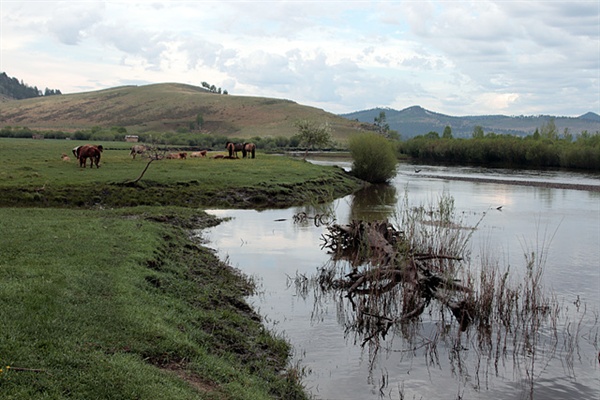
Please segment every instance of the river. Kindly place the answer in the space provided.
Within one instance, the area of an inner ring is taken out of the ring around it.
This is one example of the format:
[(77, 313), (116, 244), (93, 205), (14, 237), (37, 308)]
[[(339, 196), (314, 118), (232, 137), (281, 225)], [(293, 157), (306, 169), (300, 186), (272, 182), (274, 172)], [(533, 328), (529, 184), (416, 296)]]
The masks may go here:
[[(267, 326), (290, 342), (294, 348), (293, 362), (305, 375), (303, 380), (308, 391), (317, 399), (329, 400), (378, 399), (599, 399), (600, 395), (598, 310), (600, 306), (600, 191), (581, 189), (585, 187), (600, 188), (600, 174), (589, 173), (549, 172), (399, 164), (397, 176), (389, 186), (377, 186), (340, 199), (316, 209), (310, 206), (275, 210), (207, 210), (210, 214), (231, 219), (199, 234), (222, 259), (257, 280), (261, 291), (248, 300), (263, 317)], [(512, 281), (517, 285), (525, 274), (526, 256), (532, 253), (543, 262), (543, 292), (561, 309), (556, 317), (539, 328), (539, 337), (530, 356), (519, 357), (504, 348), (505, 356), (485, 354), (467, 338), (457, 353), (450, 336), (440, 335), (441, 324), (455, 323), (441, 320), (434, 310), (424, 313), (410, 338), (395, 333), (384, 340), (381, 351), (373, 358), (367, 346), (361, 347), (361, 339), (348, 328), (349, 304), (338, 296), (297, 291), (294, 278), (315, 276), (320, 268), (331, 263), (331, 256), (321, 248), (327, 227), (310, 218), (300, 221), (293, 218), (303, 212), (310, 216), (324, 212), (334, 216), (336, 224), (344, 224), (354, 219), (397, 221), (402, 208), (435, 205), (443, 195), (453, 199), (455, 211), (463, 226), (476, 227), (469, 242), (469, 263), (476, 272), (483, 263), (496, 263), (502, 271), (509, 270)], [(319, 164), (337, 164), (348, 169), (349, 163), (318, 160)]]

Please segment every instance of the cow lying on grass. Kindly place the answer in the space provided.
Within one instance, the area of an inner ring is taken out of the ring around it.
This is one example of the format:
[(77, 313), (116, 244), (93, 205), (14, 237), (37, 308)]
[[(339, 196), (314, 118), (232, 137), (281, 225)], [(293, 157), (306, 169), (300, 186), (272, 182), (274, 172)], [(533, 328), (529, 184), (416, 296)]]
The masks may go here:
[(178, 153), (171, 153), (167, 154), (165, 158), (168, 159), (186, 159), (187, 157), (187, 153), (185, 152), (180, 152)]

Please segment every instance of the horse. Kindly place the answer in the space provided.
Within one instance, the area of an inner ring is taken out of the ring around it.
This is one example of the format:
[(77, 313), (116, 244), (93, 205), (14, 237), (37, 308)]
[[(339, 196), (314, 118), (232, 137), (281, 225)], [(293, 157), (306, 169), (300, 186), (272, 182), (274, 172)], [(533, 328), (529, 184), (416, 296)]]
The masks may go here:
[(72, 152), (76, 159), (79, 159), (79, 151), (82, 146), (77, 146), (72, 149)]
[(93, 168), (94, 163), (98, 169), (99, 167), (99, 163), (103, 149), (103, 145), (94, 146), (96, 145), (85, 145), (79, 147), (76, 152), (78, 156), (79, 162), (81, 167), (85, 168), (87, 163), (87, 158), (90, 158), (90, 163), (91, 161), (90, 167)]
[(226, 144), (226, 149), (227, 149), (229, 153), (229, 158), (233, 158), (235, 154), (235, 158), (238, 158), (238, 154), (236, 154), (240, 151), (243, 151), (243, 147), (244, 147), (242, 143), (237, 143), (229, 142), (229, 140)]
[(256, 145), (253, 143), (245, 143), (244, 142), (242, 151), (243, 157), (244, 158), (246, 158), (248, 154), (251, 154), (251, 158), (254, 159), (255, 157)]
[(137, 154), (143, 155), (142, 154), (147, 151), (147, 147), (144, 145), (135, 145), (131, 147), (130, 156), (132, 156), (132, 159), (135, 159)]
[(202, 158), (206, 157), (207, 153), (207, 150), (201, 150), (203, 151), (192, 152), (190, 155), (190, 157), (202, 157)]

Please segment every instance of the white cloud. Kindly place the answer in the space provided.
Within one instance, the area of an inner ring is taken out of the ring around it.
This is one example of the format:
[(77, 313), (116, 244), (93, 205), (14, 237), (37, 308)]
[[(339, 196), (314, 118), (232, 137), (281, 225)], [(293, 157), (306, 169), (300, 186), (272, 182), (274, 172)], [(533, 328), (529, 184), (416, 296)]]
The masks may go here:
[(286, 98), (334, 112), (347, 112), (382, 106), (401, 108), (417, 104), (435, 111), (456, 115), (500, 113), (578, 115), (588, 111), (600, 112), (600, 11), (596, 1), (538, 1), (514, 2), (485, 0), (404, 2), (374, 1), (343, 2), (333, 1), (248, 1), (159, 1), (151, 2), (111, 1), (60, 2), (23, 0), (0, 2), (1, 41), (0, 70), (34, 85), (61, 89), (65, 92), (100, 89), (129, 82), (152, 83), (170, 81), (195, 84), (205, 81), (237, 94)]

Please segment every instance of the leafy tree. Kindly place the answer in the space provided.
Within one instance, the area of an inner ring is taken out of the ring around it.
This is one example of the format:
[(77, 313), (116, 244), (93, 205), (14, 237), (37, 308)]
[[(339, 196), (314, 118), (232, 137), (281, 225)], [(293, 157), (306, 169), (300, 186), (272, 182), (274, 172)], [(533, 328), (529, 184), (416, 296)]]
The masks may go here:
[(384, 135), (387, 136), (387, 134), (390, 129), (389, 125), (387, 121), (386, 115), (384, 111), (380, 111), (380, 112), (379, 116), (374, 118), (374, 125), (376, 126), (379, 133)]
[(201, 129), (204, 123), (204, 121), (203, 117), (199, 112), (196, 117), (196, 127), (199, 131)]
[(378, 117), (374, 117), (374, 125), (377, 129), (378, 133), (388, 138), (396, 140), (400, 140), (400, 136), (398, 132), (394, 130), (391, 130), (389, 125), (387, 122), (387, 118), (385, 112), (381, 111)]
[(554, 118), (550, 118), (547, 123), (541, 125), (540, 132), (541, 137), (546, 139), (557, 140), (558, 138), (558, 131)]
[(473, 129), (472, 137), (476, 139), (480, 139), (484, 137), (485, 136), (484, 131), (482, 126), (476, 125)]
[(451, 139), (453, 138), (452, 134), (452, 130), (450, 126), (448, 124), (444, 129), (442, 136), (442, 138), (447, 139)]
[(385, 183), (392, 179), (396, 174), (397, 159), (396, 154), (396, 144), (390, 140), (376, 133), (365, 133), (350, 137), (349, 143), (349, 147), (353, 160), (352, 174), (357, 177), (371, 183)]
[(20, 82), (15, 78), (9, 78), (6, 73), (2, 72), (0, 75), (0, 94), (3, 94), (14, 99), (22, 99), (38, 97), (42, 95), (42, 93), (36, 86), (32, 87), (26, 84), (21, 80)]
[(331, 129), (327, 123), (317, 125), (314, 121), (304, 120), (299, 120), (294, 123), (298, 130), (298, 134), (294, 136), (296, 137), (300, 146), (305, 146), (306, 148), (304, 159), (306, 159), (309, 149), (313, 149), (318, 147), (323, 148), (331, 145), (332, 141)]
[(62, 94), (60, 90), (56, 89), (52, 89), (46, 88), (45, 87), (44, 96), (58, 95)]

